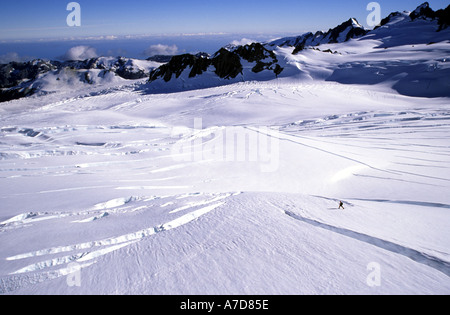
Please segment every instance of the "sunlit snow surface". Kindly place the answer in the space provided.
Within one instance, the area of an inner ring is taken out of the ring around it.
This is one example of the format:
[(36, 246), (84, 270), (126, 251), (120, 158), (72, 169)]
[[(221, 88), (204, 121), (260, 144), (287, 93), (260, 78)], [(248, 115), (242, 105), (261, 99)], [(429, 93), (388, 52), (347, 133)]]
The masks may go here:
[[(374, 55), (357, 46), (367, 66), (356, 65), (356, 59), (312, 50), (296, 57), (285, 51), (286, 76), (277, 80), (235, 83), (230, 85), (166, 94), (153, 94), (143, 81), (120, 85), (103, 86), (97, 90), (72, 90), (1, 104), (0, 112), (0, 292), (8, 294), (38, 293), (43, 294), (303, 294), (450, 294), (450, 288), (450, 120), (449, 98), (426, 98), (401, 95), (395, 85), (398, 81), (358, 82), (356, 74), (372, 71), (369, 66), (390, 72), (388, 59), (383, 66), (371, 62)], [(428, 48), (430, 60), (441, 60), (449, 44)], [(324, 81), (319, 78), (324, 72), (336, 75), (341, 83)], [(330, 69), (338, 57), (349, 61), (345, 67)], [(445, 61), (430, 62), (443, 71), (448, 68)], [(302, 75), (287, 76), (295, 67)], [(345, 210), (338, 210), (339, 200), (344, 201)]]

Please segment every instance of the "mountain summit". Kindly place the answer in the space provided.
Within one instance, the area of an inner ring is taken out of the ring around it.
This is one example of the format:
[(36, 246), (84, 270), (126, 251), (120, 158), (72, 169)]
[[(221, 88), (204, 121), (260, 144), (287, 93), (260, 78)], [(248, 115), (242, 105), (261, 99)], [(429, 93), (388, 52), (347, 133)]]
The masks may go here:
[(426, 19), (434, 21), (435, 20), (439, 23), (439, 27), (438, 31), (445, 29), (450, 25), (450, 4), (446, 9), (442, 9), (437, 11), (433, 11), (430, 7), (428, 2), (426, 2), (416, 8), (409, 16), (413, 21), (417, 19)]
[(353, 38), (357, 38), (367, 34), (368, 30), (367, 30), (354, 18), (352, 18), (334, 28), (330, 29), (326, 32), (318, 31), (315, 33), (310, 32), (296, 37), (287, 37), (275, 40), (267, 44), (273, 47), (279, 46), (278, 47), (292, 46), (296, 47), (315, 46), (322, 44), (335, 43), (339, 43), (347, 41)]

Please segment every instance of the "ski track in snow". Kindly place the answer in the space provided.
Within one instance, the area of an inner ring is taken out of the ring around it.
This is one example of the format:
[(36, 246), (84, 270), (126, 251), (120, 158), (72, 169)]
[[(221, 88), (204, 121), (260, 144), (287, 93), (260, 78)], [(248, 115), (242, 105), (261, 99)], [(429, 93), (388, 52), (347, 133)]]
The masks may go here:
[(443, 273), (450, 278), (450, 262), (445, 261), (436, 257), (426, 254), (414, 249), (410, 248), (385, 240), (365, 234), (343, 228), (338, 227), (314, 220), (303, 217), (290, 211), (283, 211), (286, 215), (302, 222), (352, 238), (378, 247), (407, 257), (417, 262), (431, 267)]

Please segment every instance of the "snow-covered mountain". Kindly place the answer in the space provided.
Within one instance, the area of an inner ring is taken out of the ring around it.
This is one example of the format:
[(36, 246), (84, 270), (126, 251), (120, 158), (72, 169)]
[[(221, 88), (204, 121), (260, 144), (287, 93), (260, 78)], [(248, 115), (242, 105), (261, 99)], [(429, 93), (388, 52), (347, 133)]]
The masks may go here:
[(283, 69), (279, 66), (277, 58), (274, 52), (265, 48), (261, 43), (253, 43), (245, 46), (234, 46), (230, 45), (217, 51), (212, 57), (204, 53), (195, 55), (188, 54), (172, 57), (168, 63), (153, 71), (150, 76), (150, 83), (161, 78), (166, 82), (172, 81), (172, 78), (178, 79), (183, 72), (187, 69), (189, 71), (188, 78), (194, 78), (201, 75), (205, 72), (212, 66), (216, 75), (222, 79), (233, 79), (243, 72), (244, 67), (242, 63), (252, 64), (251, 72), (258, 73), (265, 70), (273, 71), (275, 76), (281, 73)]
[(153, 61), (132, 59), (120, 57), (116, 58), (110, 57), (100, 57), (79, 61), (67, 61), (63, 62), (55, 61), (49, 61), (38, 59), (27, 62), (12, 62), (8, 64), (0, 65), (0, 102), (28, 96), (35, 94), (41, 94), (50, 93), (67, 89), (86, 89), (87, 86), (108, 86), (112, 84), (124, 83), (127, 80), (132, 80), (148, 78), (150, 71), (161, 65), (161, 63)]
[(238, 82), (294, 78), (301, 80), (318, 79), (343, 83), (362, 84), (376, 84), (389, 82), (397, 92), (407, 95), (431, 97), (449, 96), (450, 72), (448, 64), (450, 30), (448, 26), (449, 7), (444, 10), (433, 11), (427, 2), (412, 12), (394, 12), (381, 21), (380, 25), (373, 30), (366, 30), (353, 18), (326, 32), (307, 33), (301, 36), (283, 38), (266, 43), (254, 43), (250, 45), (224, 47), (211, 57), (205, 56), (198, 58), (192, 55), (177, 56), (168, 63), (153, 71), (150, 76), (149, 90), (156, 92), (178, 91), (223, 85)]
[[(212, 57), (204, 54), (200, 57), (188, 54), (176, 56), (168, 63), (155, 70), (151, 73), (149, 82), (156, 86), (155, 90), (159, 90), (164, 92), (172, 90), (179, 90), (213, 86), (231, 82), (254, 80), (266, 80), (278, 77), (284, 70), (283, 62), (279, 62), (277, 55), (280, 55), (276, 48), (291, 46), (295, 46), (294, 55), (306, 46), (314, 46), (322, 44), (345, 42), (352, 38), (360, 37), (368, 32), (354, 19), (351, 19), (325, 33), (320, 31), (314, 34), (310, 33), (297, 37), (284, 38), (267, 43), (255, 43), (244, 45), (229, 45), (220, 49)], [(169, 86), (156, 82), (162, 80), (167, 83), (172, 80), (179, 81)], [(182, 74), (186, 70), (188, 75)], [(207, 78), (201, 78), (203, 74)]]
[(267, 45), (274, 47), (295, 46), (298, 52), (301, 47), (312, 46), (316, 46), (321, 44), (336, 43), (340, 43), (345, 42), (353, 38), (357, 38), (363, 36), (369, 32), (354, 18), (352, 18), (347, 21), (336, 27), (326, 32), (318, 31), (314, 34), (310, 32), (300, 36), (294, 37), (289, 37), (283, 38), (276, 40), (272, 41)]

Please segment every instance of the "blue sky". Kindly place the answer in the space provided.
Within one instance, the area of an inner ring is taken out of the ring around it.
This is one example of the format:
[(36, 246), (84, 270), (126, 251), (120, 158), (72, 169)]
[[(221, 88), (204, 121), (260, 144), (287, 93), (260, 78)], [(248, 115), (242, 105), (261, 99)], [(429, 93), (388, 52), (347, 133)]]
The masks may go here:
[[(68, 27), (66, 23), (67, 16), (70, 12), (65, 10), (69, 0), (15, 0), (13, 1), (2, 1), (0, 5), (0, 40), (80, 37), (110, 35), (209, 33), (300, 33), (308, 31), (326, 30), (337, 25), (351, 17), (356, 17), (364, 26), (368, 12), (366, 8), (370, 0), (306, 0), (229, 0), (225, 1), (209, 0), (167, 0), (163, 1), (111, 0), (76, 0), (81, 6), (81, 27)], [(412, 10), (425, 0), (379, 0), (383, 18), (393, 11)], [(449, 4), (448, 0), (429, 0), (430, 6), (436, 10), (445, 7)]]

